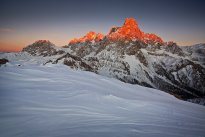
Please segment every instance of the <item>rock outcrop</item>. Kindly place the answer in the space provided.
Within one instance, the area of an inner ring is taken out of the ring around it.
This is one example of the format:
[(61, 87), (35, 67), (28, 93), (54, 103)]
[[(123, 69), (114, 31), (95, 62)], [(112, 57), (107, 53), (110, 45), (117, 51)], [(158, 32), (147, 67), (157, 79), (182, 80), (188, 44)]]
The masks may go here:
[(7, 64), (5, 63), (9, 62), (9, 60), (4, 58), (0, 59), (0, 65)]
[(24, 50), (21, 51), (26, 52), (31, 53), (29, 54), (36, 56), (34, 55), (45, 56), (51, 56), (61, 54), (65, 53), (64, 52), (64, 51), (56, 47), (54, 44), (47, 40), (39, 40), (34, 43), (22, 49)]

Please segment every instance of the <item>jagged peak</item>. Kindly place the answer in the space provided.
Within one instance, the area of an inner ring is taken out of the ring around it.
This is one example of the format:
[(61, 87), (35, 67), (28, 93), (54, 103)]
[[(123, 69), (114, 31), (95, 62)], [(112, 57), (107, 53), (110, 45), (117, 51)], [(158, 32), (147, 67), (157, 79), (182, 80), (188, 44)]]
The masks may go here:
[(48, 40), (38, 40), (36, 41), (34, 42), (36, 43), (52, 43)]
[(48, 40), (38, 40), (36, 41), (32, 44), (28, 46), (39, 47), (43, 47), (47, 46), (51, 47), (55, 47), (55, 44), (54, 44)]
[(73, 44), (85, 42), (89, 42), (93, 41), (97, 42), (103, 39), (104, 37), (104, 35), (100, 33), (96, 33), (96, 32), (91, 31), (89, 32), (84, 36), (80, 38), (75, 38), (70, 41), (69, 44)]
[(143, 36), (142, 31), (140, 30), (136, 21), (134, 18), (126, 18), (126, 19), (123, 26), (121, 27), (116, 31), (108, 36), (108, 38), (112, 41), (118, 40), (121, 39), (131, 40), (132, 39), (139, 39), (141, 40)]
[(30, 51), (30, 49), (34, 51), (37, 49), (45, 48), (46, 50), (46, 47), (53, 48), (56, 46), (48, 40), (38, 40), (33, 43), (23, 48), (22, 51), (27, 51), (29, 49)]
[(135, 19), (131, 17), (132, 18), (126, 18), (124, 24), (124, 26), (129, 26), (127, 25), (132, 26), (138, 26), (137, 21)]
[[(158, 36), (156, 34), (150, 33), (145, 33), (142, 31), (140, 29), (136, 20), (132, 17), (130, 18), (126, 18), (124, 24), (123, 23), (122, 27), (117, 27), (115, 26), (111, 28), (109, 32), (106, 36), (110, 41), (127, 40), (139, 40), (143, 41), (147, 43), (149, 42), (160, 43), (164, 43), (162, 39)], [(101, 40), (105, 37), (103, 34), (92, 32), (94, 31), (90, 31), (83, 37), (77, 39), (77, 38), (72, 39), (69, 43), (69, 44), (73, 44), (87, 42), (87, 41), (91, 42), (92, 41), (97, 42)]]
[(144, 41), (151, 41), (161, 43), (163, 43), (163, 41), (160, 37), (155, 34), (151, 33), (143, 33), (143, 37)]

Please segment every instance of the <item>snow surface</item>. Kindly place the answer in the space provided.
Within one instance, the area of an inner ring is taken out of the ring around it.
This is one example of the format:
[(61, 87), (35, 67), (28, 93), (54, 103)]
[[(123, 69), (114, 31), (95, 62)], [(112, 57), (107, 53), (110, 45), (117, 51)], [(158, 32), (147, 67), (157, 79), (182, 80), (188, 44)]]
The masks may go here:
[(203, 106), (179, 100), (172, 96), (164, 92), (136, 85), (127, 84), (114, 79), (105, 77), (89, 72), (72, 70), (64, 65), (38, 65), (24, 64), (20, 66), (12, 65), (12, 61), (9, 65), (4, 65), (0, 67), (0, 137), (70, 137), (74, 136), (79, 137), (140, 137), (184, 137), (205, 137), (205, 107)]

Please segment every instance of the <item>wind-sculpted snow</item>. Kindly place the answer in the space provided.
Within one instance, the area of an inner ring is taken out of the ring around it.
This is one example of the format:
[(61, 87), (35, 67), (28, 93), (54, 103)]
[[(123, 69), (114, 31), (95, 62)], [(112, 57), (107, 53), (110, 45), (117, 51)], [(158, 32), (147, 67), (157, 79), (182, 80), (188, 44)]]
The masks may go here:
[(64, 65), (58, 64), (37, 65), (33, 64), (28, 64), (17, 60), (15, 63), (6, 64), (7, 66), (0, 67), (0, 136), (5, 137), (89, 137), (93, 136), (102, 137), (134, 137), (138, 136), (143, 137), (197, 137), (203, 137), (205, 134), (205, 107), (176, 99), (176, 98), (162, 91), (157, 90), (136, 85), (127, 84), (112, 78), (101, 76), (91, 72), (72, 70)]

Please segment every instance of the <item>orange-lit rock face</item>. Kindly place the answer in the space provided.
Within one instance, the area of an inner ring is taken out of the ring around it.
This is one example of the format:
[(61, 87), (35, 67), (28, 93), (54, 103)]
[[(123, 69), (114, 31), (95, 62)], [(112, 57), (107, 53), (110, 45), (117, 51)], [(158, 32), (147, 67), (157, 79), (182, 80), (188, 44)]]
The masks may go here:
[(108, 35), (109, 40), (114, 41), (121, 39), (126, 40), (131, 40), (136, 39), (141, 40), (146, 42), (147, 41), (151, 41), (161, 43), (163, 43), (163, 40), (161, 38), (154, 34), (145, 33), (140, 30), (136, 21), (134, 18), (127, 18), (125, 21), (124, 25), (120, 28), (117, 29), (117, 30), (114, 28), (111, 29), (109, 36)]
[[(125, 22), (122, 27), (115, 27), (111, 28), (111, 29), (108, 35), (106, 35), (107, 37), (110, 41), (127, 40), (140, 40), (146, 42), (148, 42), (163, 43), (163, 41), (161, 38), (154, 34), (145, 33), (141, 31), (135, 19), (133, 18), (127, 18), (125, 21)], [(78, 39), (74, 39), (69, 42), (69, 44), (73, 44), (90, 41), (90, 42), (94, 40), (96, 42), (97, 42), (103, 39), (105, 36), (99, 33), (92, 32), (88, 32), (84, 37)]]
[(139, 39), (141, 40), (143, 35), (140, 29), (139, 28), (137, 23), (135, 19), (133, 18), (127, 18), (125, 21), (124, 25), (115, 32), (112, 33), (107, 37), (111, 40), (116, 40), (120, 38), (121, 39), (129, 39), (127, 40), (134, 39)]
[(69, 44), (73, 44), (86, 42), (90, 42), (94, 40), (96, 42), (97, 42), (103, 39), (104, 37), (104, 35), (103, 34), (97, 33), (90, 31), (92, 32), (88, 32), (84, 37), (77, 39), (75, 38), (69, 42)]
[(163, 40), (158, 36), (154, 34), (145, 33), (144, 35), (143, 33), (143, 39), (146, 41), (151, 41), (161, 43), (163, 43)]
[(75, 44), (79, 42), (79, 40), (75, 38), (71, 40), (70, 40), (69, 44)]
[(99, 33), (96, 35), (95, 41), (97, 41), (97, 42), (101, 40), (105, 37), (103, 34)]

